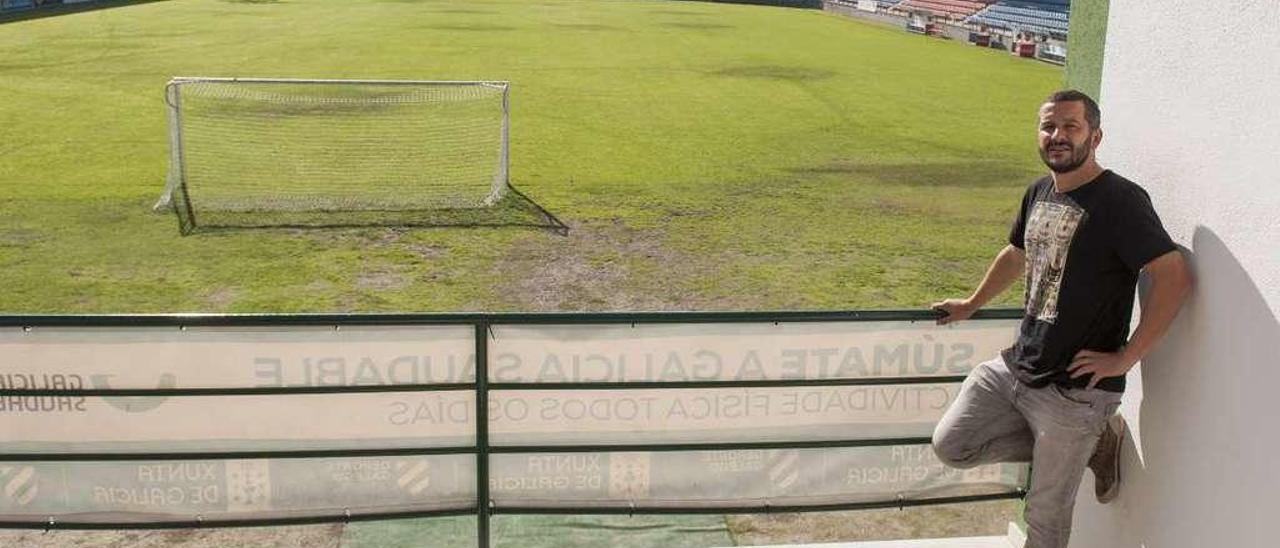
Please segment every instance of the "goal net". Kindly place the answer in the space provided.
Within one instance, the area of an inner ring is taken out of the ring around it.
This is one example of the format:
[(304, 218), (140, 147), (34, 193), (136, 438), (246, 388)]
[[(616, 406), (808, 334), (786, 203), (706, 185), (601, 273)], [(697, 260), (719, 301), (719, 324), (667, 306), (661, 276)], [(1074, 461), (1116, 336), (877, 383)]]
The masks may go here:
[(508, 189), (508, 85), (504, 82), (446, 82), (179, 78), (168, 83), (166, 95), (170, 116), (171, 162), (165, 193), (155, 207), (175, 210), (185, 233), (198, 226), (287, 224), (328, 217), (338, 224), (384, 214), (490, 206), (500, 200)]

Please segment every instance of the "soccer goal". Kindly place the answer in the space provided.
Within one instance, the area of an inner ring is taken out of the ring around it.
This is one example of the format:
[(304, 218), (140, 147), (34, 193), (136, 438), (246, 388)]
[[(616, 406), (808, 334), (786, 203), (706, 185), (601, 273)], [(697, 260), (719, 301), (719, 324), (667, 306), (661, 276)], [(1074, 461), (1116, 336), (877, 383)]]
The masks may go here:
[(274, 226), (294, 224), (362, 224), (380, 217), (403, 218), (416, 212), (485, 208), (500, 202), (509, 191), (509, 85), (505, 82), (175, 78), (166, 87), (170, 124), (170, 168), (166, 188), (155, 209), (175, 211), (185, 234), (201, 225)]

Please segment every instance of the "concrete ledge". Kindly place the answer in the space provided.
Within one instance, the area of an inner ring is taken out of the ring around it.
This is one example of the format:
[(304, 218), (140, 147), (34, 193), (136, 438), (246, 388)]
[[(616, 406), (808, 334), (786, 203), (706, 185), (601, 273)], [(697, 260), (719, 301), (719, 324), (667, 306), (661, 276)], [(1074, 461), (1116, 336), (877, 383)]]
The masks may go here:
[(1025, 535), (1014, 523), (1010, 523), (1007, 536), (972, 537), (954, 538), (877, 541), (796, 545), (778, 545), (760, 548), (1021, 548), (1025, 542)]
[(999, 536), (991, 537), (974, 537), (939, 539), (900, 540), (845, 543), (838, 543), (772, 546), (767, 548), (1010, 548), (1007, 538)]

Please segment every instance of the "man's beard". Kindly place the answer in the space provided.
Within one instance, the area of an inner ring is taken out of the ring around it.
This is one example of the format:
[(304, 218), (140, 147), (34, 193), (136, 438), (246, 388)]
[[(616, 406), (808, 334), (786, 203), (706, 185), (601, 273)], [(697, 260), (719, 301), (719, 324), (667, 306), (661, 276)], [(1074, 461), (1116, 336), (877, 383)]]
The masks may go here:
[(1088, 160), (1089, 154), (1088, 149), (1083, 146), (1078, 146), (1074, 143), (1067, 142), (1066, 145), (1070, 148), (1068, 157), (1064, 160), (1054, 161), (1050, 159), (1049, 152), (1049, 148), (1063, 144), (1064, 143), (1052, 143), (1046, 148), (1041, 148), (1039, 152), (1042, 160), (1047, 167), (1052, 171), (1059, 174), (1067, 173), (1075, 170), (1080, 167)]

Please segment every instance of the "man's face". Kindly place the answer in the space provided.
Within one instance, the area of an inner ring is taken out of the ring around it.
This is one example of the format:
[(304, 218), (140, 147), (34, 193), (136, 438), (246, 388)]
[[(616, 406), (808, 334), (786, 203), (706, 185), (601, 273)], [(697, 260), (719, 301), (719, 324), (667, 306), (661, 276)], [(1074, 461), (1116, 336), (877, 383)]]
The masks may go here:
[(1065, 173), (1073, 171), (1083, 165), (1092, 155), (1099, 142), (1100, 131), (1090, 127), (1085, 117), (1085, 107), (1082, 101), (1065, 101), (1064, 102), (1046, 103), (1041, 107), (1038, 140), (1040, 156), (1045, 165), (1056, 173)]

